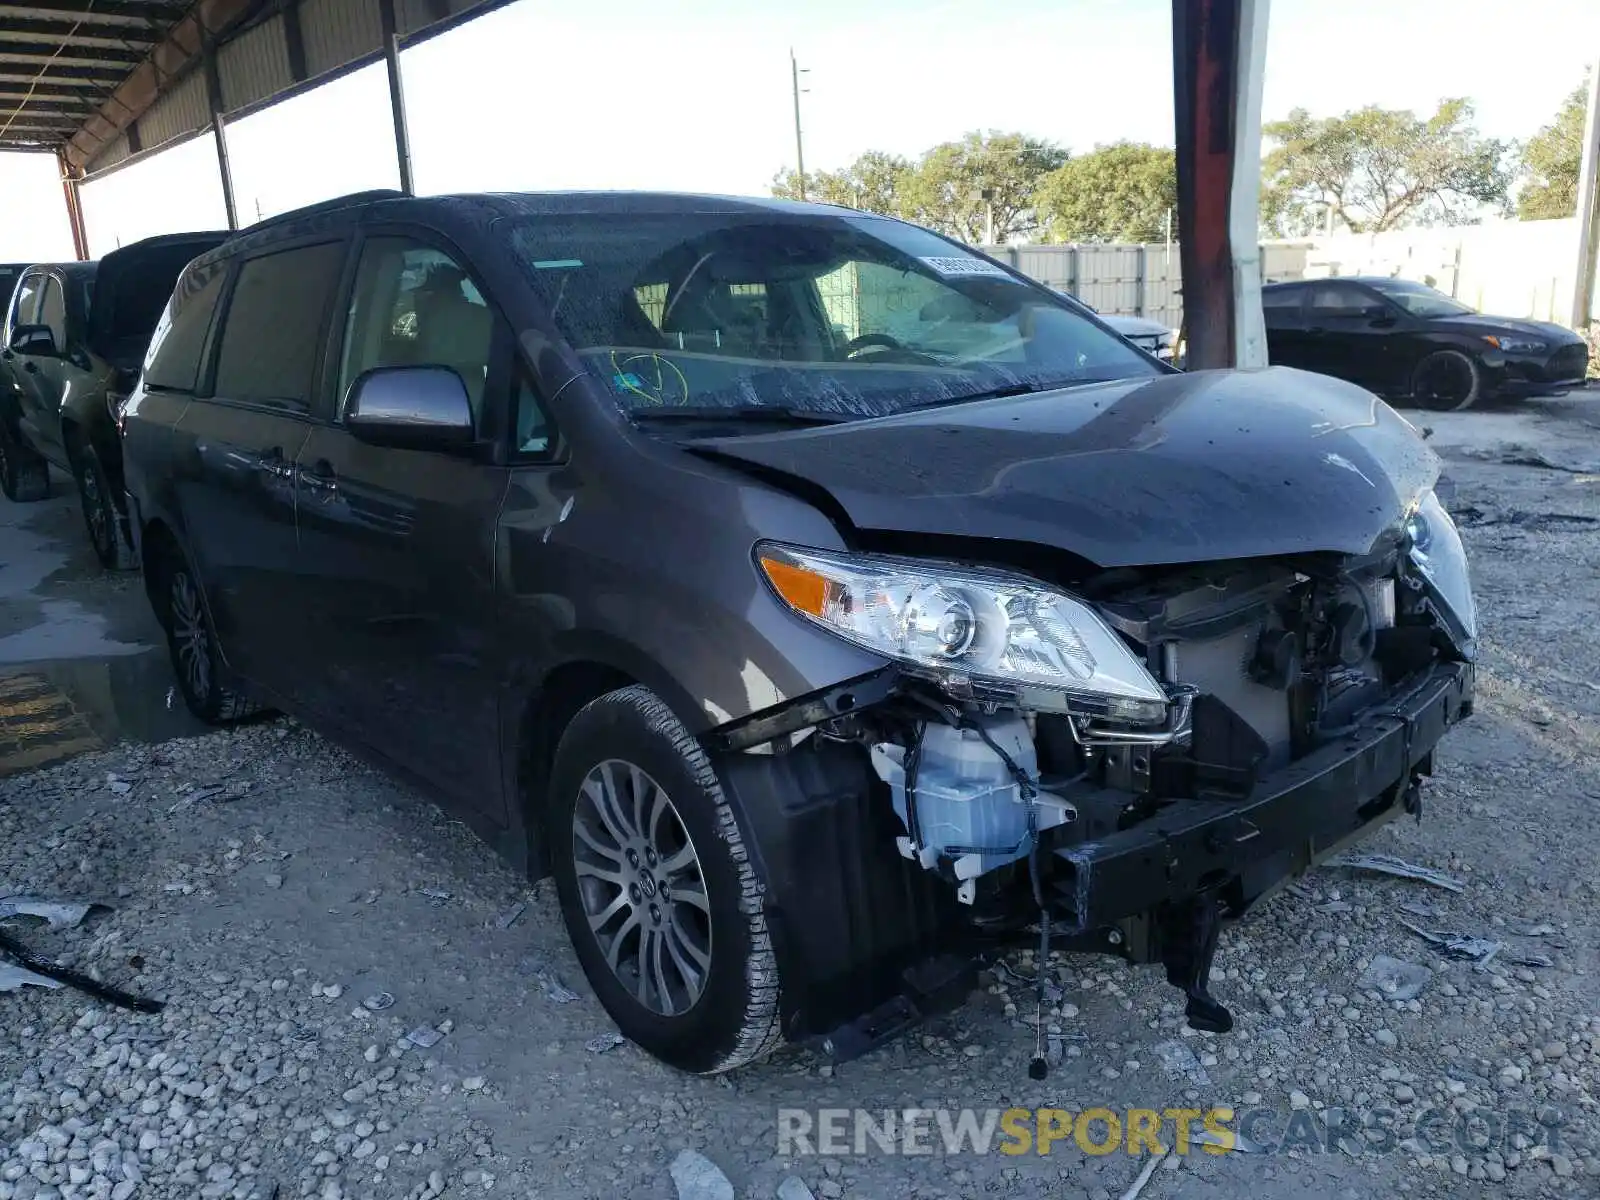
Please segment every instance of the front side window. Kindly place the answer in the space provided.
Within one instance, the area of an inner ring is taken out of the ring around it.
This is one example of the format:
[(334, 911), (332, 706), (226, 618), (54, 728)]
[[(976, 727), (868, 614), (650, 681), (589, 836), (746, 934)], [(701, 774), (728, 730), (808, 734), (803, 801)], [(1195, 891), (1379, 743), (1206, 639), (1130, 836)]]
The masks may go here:
[(1157, 374), (1160, 369), (1061, 299), (948, 241), (915, 226), (871, 217), (783, 214), (758, 211), (737, 213), (579, 214), (531, 217), (512, 229), (514, 256), (562, 332), (619, 406), (637, 415), (670, 406), (736, 411), (770, 406), (839, 418), (869, 417), (1016, 388), (1030, 390)]
[(1424, 284), (1401, 280), (1390, 280), (1374, 285), (1383, 295), (1402, 306), (1410, 315), (1422, 318), (1430, 318), (1457, 316), (1473, 313), (1473, 309)]
[(1277, 310), (1281, 312), (1298, 310), (1301, 306), (1304, 293), (1302, 289), (1294, 288), (1281, 288), (1262, 291), (1262, 308), (1267, 311)]
[(1310, 306), (1313, 312), (1323, 315), (1352, 317), (1362, 315), (1369, 309), (1380, 306), (1378, 301), (1357, 287), (1341, 284), (1316, 285), (1312, 293)]
[(365, 241), (350, 308), (346, 316), (338, 395), (341, 410), (351, 385), (363, 372), (380, 367), (439, 365), (457, 372), (464, 384), (479, 428), (494, 325), (491, 309), (461, 265), (445, 252), (404, 237), (377, 237)]
[(317, 357), (324, 338), (326, 314), (344, 258), (344, 244), (336, 242), (301, 247), (252, 258), (241, 265), (226, 314), (217, 359), (215, 391), (220, 398), (307, 411), (311, 406)]

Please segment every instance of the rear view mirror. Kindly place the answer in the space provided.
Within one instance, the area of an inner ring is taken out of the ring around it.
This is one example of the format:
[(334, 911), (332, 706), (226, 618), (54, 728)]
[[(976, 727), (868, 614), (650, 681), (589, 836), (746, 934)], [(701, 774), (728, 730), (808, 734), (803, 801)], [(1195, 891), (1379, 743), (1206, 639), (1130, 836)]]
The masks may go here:
[(48, 325), (19, 325), (13, 328), (8, 348), (13, 352), (27, 355), (58, 356), (60, 352), (56, 345), (53, 333)]
[(448, 449), (470, 445), (474, 439), (474, 421), (466, 387), (457, 372), (439, 366), (378, 368), (362, 373), (351, 387), (342, 420), (354, 438), (375, 445), (428, 450)]

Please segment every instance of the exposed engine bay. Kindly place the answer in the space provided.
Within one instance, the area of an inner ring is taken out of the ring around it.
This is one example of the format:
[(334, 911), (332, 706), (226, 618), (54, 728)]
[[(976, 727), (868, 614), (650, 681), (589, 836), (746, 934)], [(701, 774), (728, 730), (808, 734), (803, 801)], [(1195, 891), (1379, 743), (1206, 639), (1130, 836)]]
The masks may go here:
[[(1186, 993), (1192, 1026), (1226, 1032), (1233, 1018), (1208, 988), (1220, 927), (1297, 873), (1399, 811), (1421, 816), (1421, 779), (1431, 771), (1431, 748), (1445, 726), (1469, 713), (1474, 624), (1471, 603), (1427, 557), (1448, 518), (1414, 516), (1363, 556), (1319, 555), (1151, 569), (1123, 568), (1072, 582), (1071, 589), (1159, 688), (1145, 691), (1114, 663), (1118, 648), (1095, 642), (1086, 625), (1044, 630), (1066, 649), (1054, 662), (1088, 662), (1096, 688), (999, 686), (967, 676), (896, 667), (717, 730), (715, 747), (870, 764), (872, 803), (892, 810), (895, 855), (937, 881), (968, 929), (993, 940), (1039, 937), (1039, 947), (1104, 951), (1166, 966), (1168, 980)], [(962, 606), (918, 599), (913, 586), (896, 619), (928, 629), (936, 643), (971, 648), (984, 634)], [(1039, 674), (1048, 657), (1040, 650), (1028, 668)]]

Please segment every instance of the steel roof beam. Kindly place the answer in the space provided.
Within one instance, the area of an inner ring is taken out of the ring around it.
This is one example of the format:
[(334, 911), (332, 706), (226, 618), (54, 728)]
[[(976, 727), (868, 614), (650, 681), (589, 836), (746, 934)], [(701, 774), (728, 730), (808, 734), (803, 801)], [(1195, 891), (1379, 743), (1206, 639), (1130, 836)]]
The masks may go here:
[(66, 45), (125, 47), (147, 46), (158, 40), (161, 34), (153, 25), (145, 24), (110, 27), (99, 27), (87, 22), (68, 19), (26, 19), (8, 16), (0, 27), (0, 43), (16, 38), (35, 37)]
[(146, 52), (133, 48), (99, 47), (78, 49), (60, 44), (31, 42), (11, 39), (0, 29), (0, 62), (33, 62), (41, 66), (59, 64), (119, 68), (126, 69), (142, 61)]
[(24, 0), (10, 6), (22, 16), (60, 16), (95, 24), (126, 23), (139, 25), (175, 22), (183, 16), (189, 6), (179, 0)]

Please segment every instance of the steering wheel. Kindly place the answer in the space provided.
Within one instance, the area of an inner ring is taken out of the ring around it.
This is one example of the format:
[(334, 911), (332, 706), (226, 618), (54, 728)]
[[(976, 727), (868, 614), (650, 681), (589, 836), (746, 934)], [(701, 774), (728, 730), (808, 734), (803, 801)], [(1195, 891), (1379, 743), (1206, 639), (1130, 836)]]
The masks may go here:
[(856, 337), (847, 342), (842, 351), (847, 359), (855, 357), (861, 352), (875, 347), (902, 353), (906, 352), (906, 347), (896, 339), (886, 334), (878, 333), (868, 333)]

